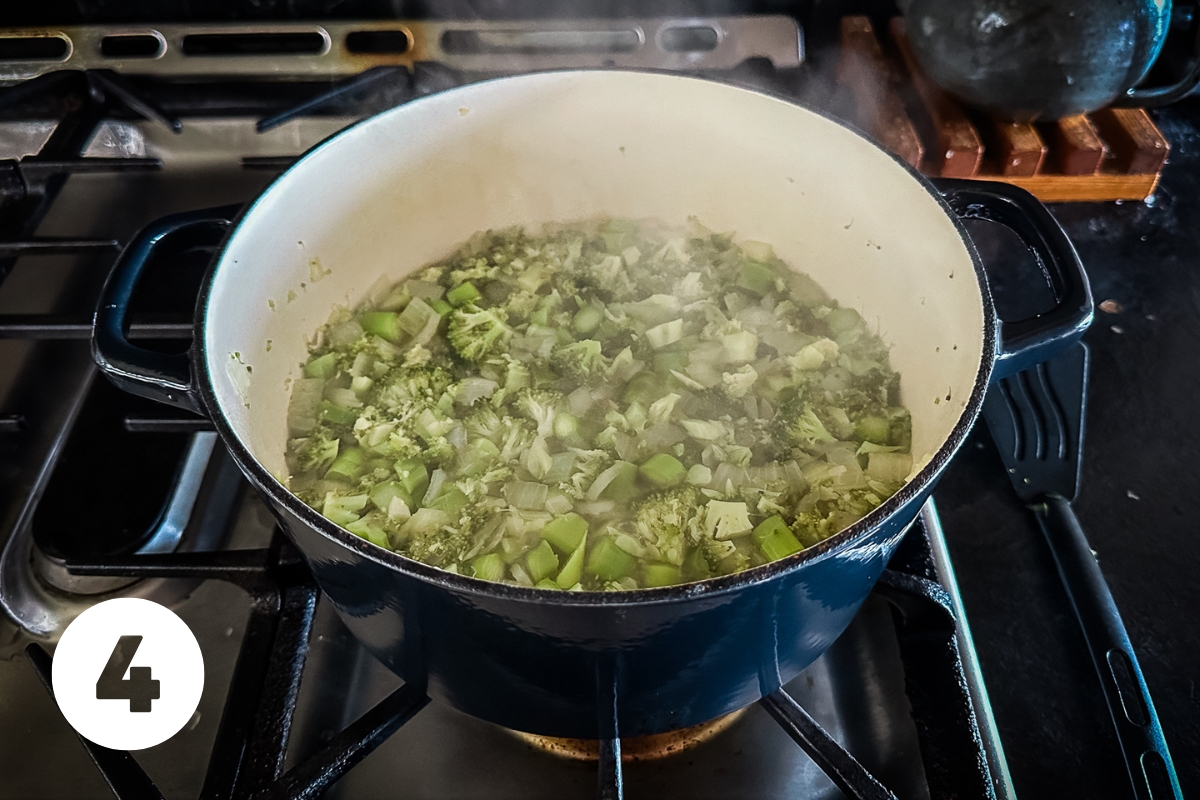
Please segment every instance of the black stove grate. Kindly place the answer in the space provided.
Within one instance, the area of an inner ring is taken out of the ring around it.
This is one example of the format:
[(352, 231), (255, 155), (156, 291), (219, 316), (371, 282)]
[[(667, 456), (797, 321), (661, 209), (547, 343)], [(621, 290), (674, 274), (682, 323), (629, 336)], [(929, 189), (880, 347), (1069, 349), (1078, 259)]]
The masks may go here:
[[(284, 773), (283, 766), (319, 592), (299, 557), (278, 529), (270, 547), (264, 549), (129, 557), (69, 563), (72, 573), (112, 577), (216, 579), (236, 584), (251, 595), (251, 612), (201, 795), (202, 800), (305, 800), (319, 796), (430, 702), (422, 691), (404, 685), (327, 742), (320, 750)], [(957, 627), (949, 596), (938, 580), (932, 556), (927, 516), (909, 532), (875, 590), (892, 603), (905, 678), (931, 798), (993, 799), (996, 795), (958, 644)], [(759, 701), (844, 794), (853, 800), (896, 800), (894, 796), (782, 689)], [(101, 747), (79, 738), (119, 800), (162, 797), (130, 754)], [(619, 739), (601, 742), (597, 794), (599, 800), (619, 800), (624, 796)], [(26, 652), (49, 692), (51, 659), (40, 645), (30, 644)]]

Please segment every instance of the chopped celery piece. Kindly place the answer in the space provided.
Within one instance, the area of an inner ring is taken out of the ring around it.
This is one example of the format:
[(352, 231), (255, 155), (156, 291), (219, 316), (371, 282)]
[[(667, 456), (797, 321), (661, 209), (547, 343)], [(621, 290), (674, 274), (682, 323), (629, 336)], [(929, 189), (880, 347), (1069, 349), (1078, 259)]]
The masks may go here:
[(499, 554), (492, 553), (478, 557), (471, 562), (474, 577), (490, 581), (499, 581), (503, 579), (506, 573), (506, 564)]
[(542, 528), (541, 535), (543, 539), (565, 554), (574, 553), (580, 546), (584, 540), (588, 529), (588, 522), (578, 514), (572, 512), (551, 520)]
[(639, 474), (656, 488), (666, 488), (680, 484), (685, 480), (688, 474), (688, 469), (676, 458), (667, 454), (661, 453), (652, 457), (641, 465), (638, 470)]
[(358, 411), (353, 409), (346, 408), (337, 405), (327, 400), (322, 400), (319, 406), (318, 419), (340, 425), (352, 425), (358, 417)]
[(333, 375), (337, 367), (337, 353), (331, 352), (309, 361), (304, 368), (305, 377), (312, 378), (328, 379)]
[(430, 306), (439, 317), (444, 317), (453, 310), (453, 306), (444, 299), (436, 299), (431, 302)]
[(455, 518), (469, 502), (468, 498), (462, 491), (452, 485), (449, 489), (445, 490), (426, 506), (429, 508), (440, 510), (445, 512)]
[(637, 563), (635, 558), (623, 550), (611, 539), (603, 536), (596, 544), (587, 558), (586, 565), (587, 572), (606, 580), (617, 580), (631, 575)]
[(755, 261), (748, 261), (743, 264), (737, 283), (739, 287), (746, 289), (761, 297), (774, 289), (776, 277), (775, 271), (765, 264)]
[(359, 318), (359, 322), (364, 330), (368, 333), (376, 335), (390, 342), (399, 342), (403, 334), (399, 321), (400, 315), (395, 312), (384, 311), (364, 312)]
[(560, 588), (555, 580), (551, 579), (544, 579), (535, 583), (535, 588), (544, 589), (550, 589), (557, 590)]
[(356, 447), (343, 448), (325, 474), (325, 479), (330, 480), (338, 480), (350, 482), (357, 478), (362, 473), (365, 452), (362, 448)]
[(570, 556), (558, 575), (556, 582), (560, 589), (568, 589), (581, 582), (586, 546), (586, 537)]
[(682, 581), (682, 571), (678, 565), (652, 563), (644, 565), (643, 572), (643, 584), (648, 587), (663, 587), (677, 584)]
[(526, 555), (526, 563), (531, 579), (536, 583), (551, 577), (559, 568), (559, 558), (547, 541), (543, 541)]
[(475, 304), (482, 299), (482, 295), (476, 287), (469, 281), (461, 284), (448, 292), (445, 297), (446, 301), (451, 305), (456, 307), (471, 304)]

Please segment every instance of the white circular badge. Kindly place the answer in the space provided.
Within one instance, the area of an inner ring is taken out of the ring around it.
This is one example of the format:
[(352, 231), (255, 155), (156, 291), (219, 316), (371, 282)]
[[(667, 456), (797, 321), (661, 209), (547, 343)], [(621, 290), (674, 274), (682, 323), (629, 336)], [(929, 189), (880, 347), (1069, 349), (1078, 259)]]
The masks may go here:
[(202, 694), (204, 675), (203, 657), (193, 632), (174, 612), (155, 602), (136, 598), (121, 598), (105, 601), (83, 612), (66, 628), (55, 651), (52, 672), (53, 694), (64, 716), (77, 732), (98, 745), (119, 750), (139, 750), (160, 744), (178, 732), (194, 714)]

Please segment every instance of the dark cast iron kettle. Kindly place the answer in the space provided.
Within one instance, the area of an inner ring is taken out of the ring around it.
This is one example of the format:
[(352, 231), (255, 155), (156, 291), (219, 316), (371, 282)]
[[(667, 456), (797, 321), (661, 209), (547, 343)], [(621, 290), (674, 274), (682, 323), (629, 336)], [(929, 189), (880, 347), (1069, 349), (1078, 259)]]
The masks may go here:
[(1024, 122), (1056, 118), (1093, 111), (1116, 101), (1122, 105), (1161, 105), (1188, 95), (1200, 80), (1200, 58), (1177, 85), (1148, 89), (1140, 86), (1162, 49), (1172, 17), (1172, 0), (904, 0), (899, 0), (911, 45), (921, 65), (936, 83), (967, 103), (1004, 118)]

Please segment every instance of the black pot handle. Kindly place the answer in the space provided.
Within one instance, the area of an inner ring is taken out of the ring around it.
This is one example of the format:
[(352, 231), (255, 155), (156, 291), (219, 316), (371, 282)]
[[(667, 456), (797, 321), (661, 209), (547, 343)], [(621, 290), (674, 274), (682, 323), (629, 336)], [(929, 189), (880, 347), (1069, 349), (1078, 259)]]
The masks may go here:
[(226, 206), (170, 215), (152, 222), (140, 231), (122, 252), (101, 293), (94, 320), (92, 336), (92, 351), (95, 362), (110, 381), (125, 391), (200, 414), (206, 414), (196, 389), (190, 353), (164, 354), (135, 345), (128, 338), (130, 321), (128, 315), (131, 300), (140, 277), (157, 248), (169, 241), (202, 241), (207, 244), (216, 244), (223, 238), (241, 206)]
[(1181, 100), (1195, 93), (1200, 84), (1200, 26), (1195, 31), (1187, 69), (1175, 83), (1157, 86), (1138, 86), (1127, 90), (1113, 101), (1112, 105), (1118, 107), (1158, 108)]
[(1023, 320), (1001, 322), (998, 353), (993, 373), (994, 381), (1051, 358), (1079, 339), (1092, 321), (1094, 310), (1089, 282), (1077, 253), (1063, 230), (1042, 204), (1025, 190), (1001, 182), (946, 179), (935, 179), (933, 183), (959, 218), (985, 220), (1002, 224), (1013, 232), (1031, 252), (1049, 282), (1055, 297), (1055, 306), (1045, 313)]

